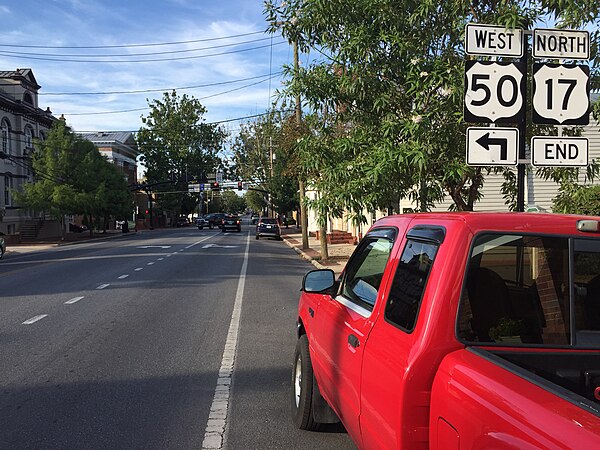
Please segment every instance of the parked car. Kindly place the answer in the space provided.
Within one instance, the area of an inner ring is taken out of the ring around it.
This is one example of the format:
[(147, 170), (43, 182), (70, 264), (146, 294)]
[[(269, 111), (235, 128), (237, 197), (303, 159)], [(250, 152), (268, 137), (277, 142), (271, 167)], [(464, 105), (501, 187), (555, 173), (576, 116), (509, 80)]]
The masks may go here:
[(5, 238), (0, 235), (0, 258), (1, 260), (6, 250), (6, 244), (4, 239)]
[(179, 217), (176, 222), (176, 227), (187, 227), (189, 224), (189, 220), (185, 217)]
[(280, 240), (281, 236), (280, 227), (277, 219), (273, 218), (264, 217), (259, 219), (256, 229), (256, 237), (257, 241), (260, 237), (269, 237), (274, 238)]
[(241, 219), (236, 215), (231, 214), (226, 216), (222, 220), (221, 228), (222, 232), (226, 232), (228, 230), (235, 230), (239, 232), (241, 232)]
[(311, 271), (304, 277), (295, 328), (298, 338), (294, 356), (290, 397), (295, 423), (301, 429), (316, 430), (320, 424), (341, 421), (358, 448), (405, 449), (600, 449), (600, 251), (600, 217), (518, 213), (442, 213), (390, 215), (377, 221), (358, 245), (339, 279), (328, 269)]
[(78, 232), (76, 233), (87, 231), (87, 226), (83, 225), (73, 224), (75, 223), (69, 223), (69, 231), (72, 232)]

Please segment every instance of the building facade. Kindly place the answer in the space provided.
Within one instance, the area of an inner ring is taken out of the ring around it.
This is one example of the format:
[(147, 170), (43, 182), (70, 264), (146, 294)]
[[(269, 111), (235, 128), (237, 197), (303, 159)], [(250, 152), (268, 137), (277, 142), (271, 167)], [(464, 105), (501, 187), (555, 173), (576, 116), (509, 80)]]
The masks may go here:
[(34, 212), (21, 208), (15, 198), (14, 192), (21, 190), (24, 184), (32, 181), (31, 156), (33, 149), (34, 139), (44, 140), (53, 124), (56, 120), (49, 108), (43, 109), (39, 107), (38, 98), (38, 93), (41, 87), (37, 82), (31, 69), (17, 69), (13, 71), (0, 71), (0, 232), (9, 235), (19, 232), (22, 224), (33, 219)]

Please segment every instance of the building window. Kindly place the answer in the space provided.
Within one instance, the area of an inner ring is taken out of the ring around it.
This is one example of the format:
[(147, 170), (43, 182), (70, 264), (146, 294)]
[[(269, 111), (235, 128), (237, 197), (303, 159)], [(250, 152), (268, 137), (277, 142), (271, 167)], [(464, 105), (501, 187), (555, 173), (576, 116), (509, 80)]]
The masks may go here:
[(12, 178), (9, 174), (5, 174), (4, 177), (4, 202), (5, 206), (12, 206), (12, 201), (11, 194), (12, 186), (13, 188)]
[(10, 132), (10, 125), (7, 119), (3, 119), (0, 126), (1, 130), (1, 148), (3, 153), (7, 155), (11, 155), (12, 153), (11, 149)]
[(25, 147), (29, 149), (33, 148), (33, 131), (31, 127), (27, 126), (25, 128)]
[(23, 96), (23, 102), (25, 103), (34, 106), (33, 99), (30, 93), (26, 92)]

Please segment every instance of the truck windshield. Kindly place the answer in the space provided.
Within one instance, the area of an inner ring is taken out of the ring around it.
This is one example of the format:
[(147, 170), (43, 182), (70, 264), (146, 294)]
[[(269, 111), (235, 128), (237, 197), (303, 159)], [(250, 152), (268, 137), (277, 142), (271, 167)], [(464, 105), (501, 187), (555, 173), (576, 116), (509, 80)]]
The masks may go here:
[(482, 234), (477, 237), (473, 245), (459, 310), (458, 329), (459, 338), (468, 342), (491, 343), (506, 345), (541, 345), (562, 346), (573, 345), (600, 348), (600, 246), (597, 240), (547, 236)]

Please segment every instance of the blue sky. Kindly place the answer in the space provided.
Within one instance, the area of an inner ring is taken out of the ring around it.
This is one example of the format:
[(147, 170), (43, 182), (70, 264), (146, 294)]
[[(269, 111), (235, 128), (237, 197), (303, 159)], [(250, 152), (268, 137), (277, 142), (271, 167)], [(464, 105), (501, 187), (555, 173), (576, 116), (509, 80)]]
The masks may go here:
[[(140, 116), (148, 113), (148, 100), (161, 98), (165, 90), (194, 86), (204, 86), (176, 91), (197, 97), (208, 110), (205, 118), (209, 123), (264, 113), (271, 103), (270, 98), (281, 85), (282, 64), (290, 64), (293, 56), (290, 46), (280, 37), (262, 33), (267, 27), (263, 14), (263, 0), (43, 0), (26, 0), (22, 2), (0, 2), (0, 21), (2, 28), (0, 39), (0, 70), (31, 68), (40, 86), (39, 105), (42, 109), (49, 107), (58, 118), (63, 113), (68, 123), (77, 131), (120, 130), (136, 131), (141, 125)], [(228, 122), (226, 126), (234, 132), (239, 122)], [(153, 62), (131, 62), (139, 59), (158, 59)], [(165, 44), (181, 42), (181, 44), (143, 46), (139, 44)]]

